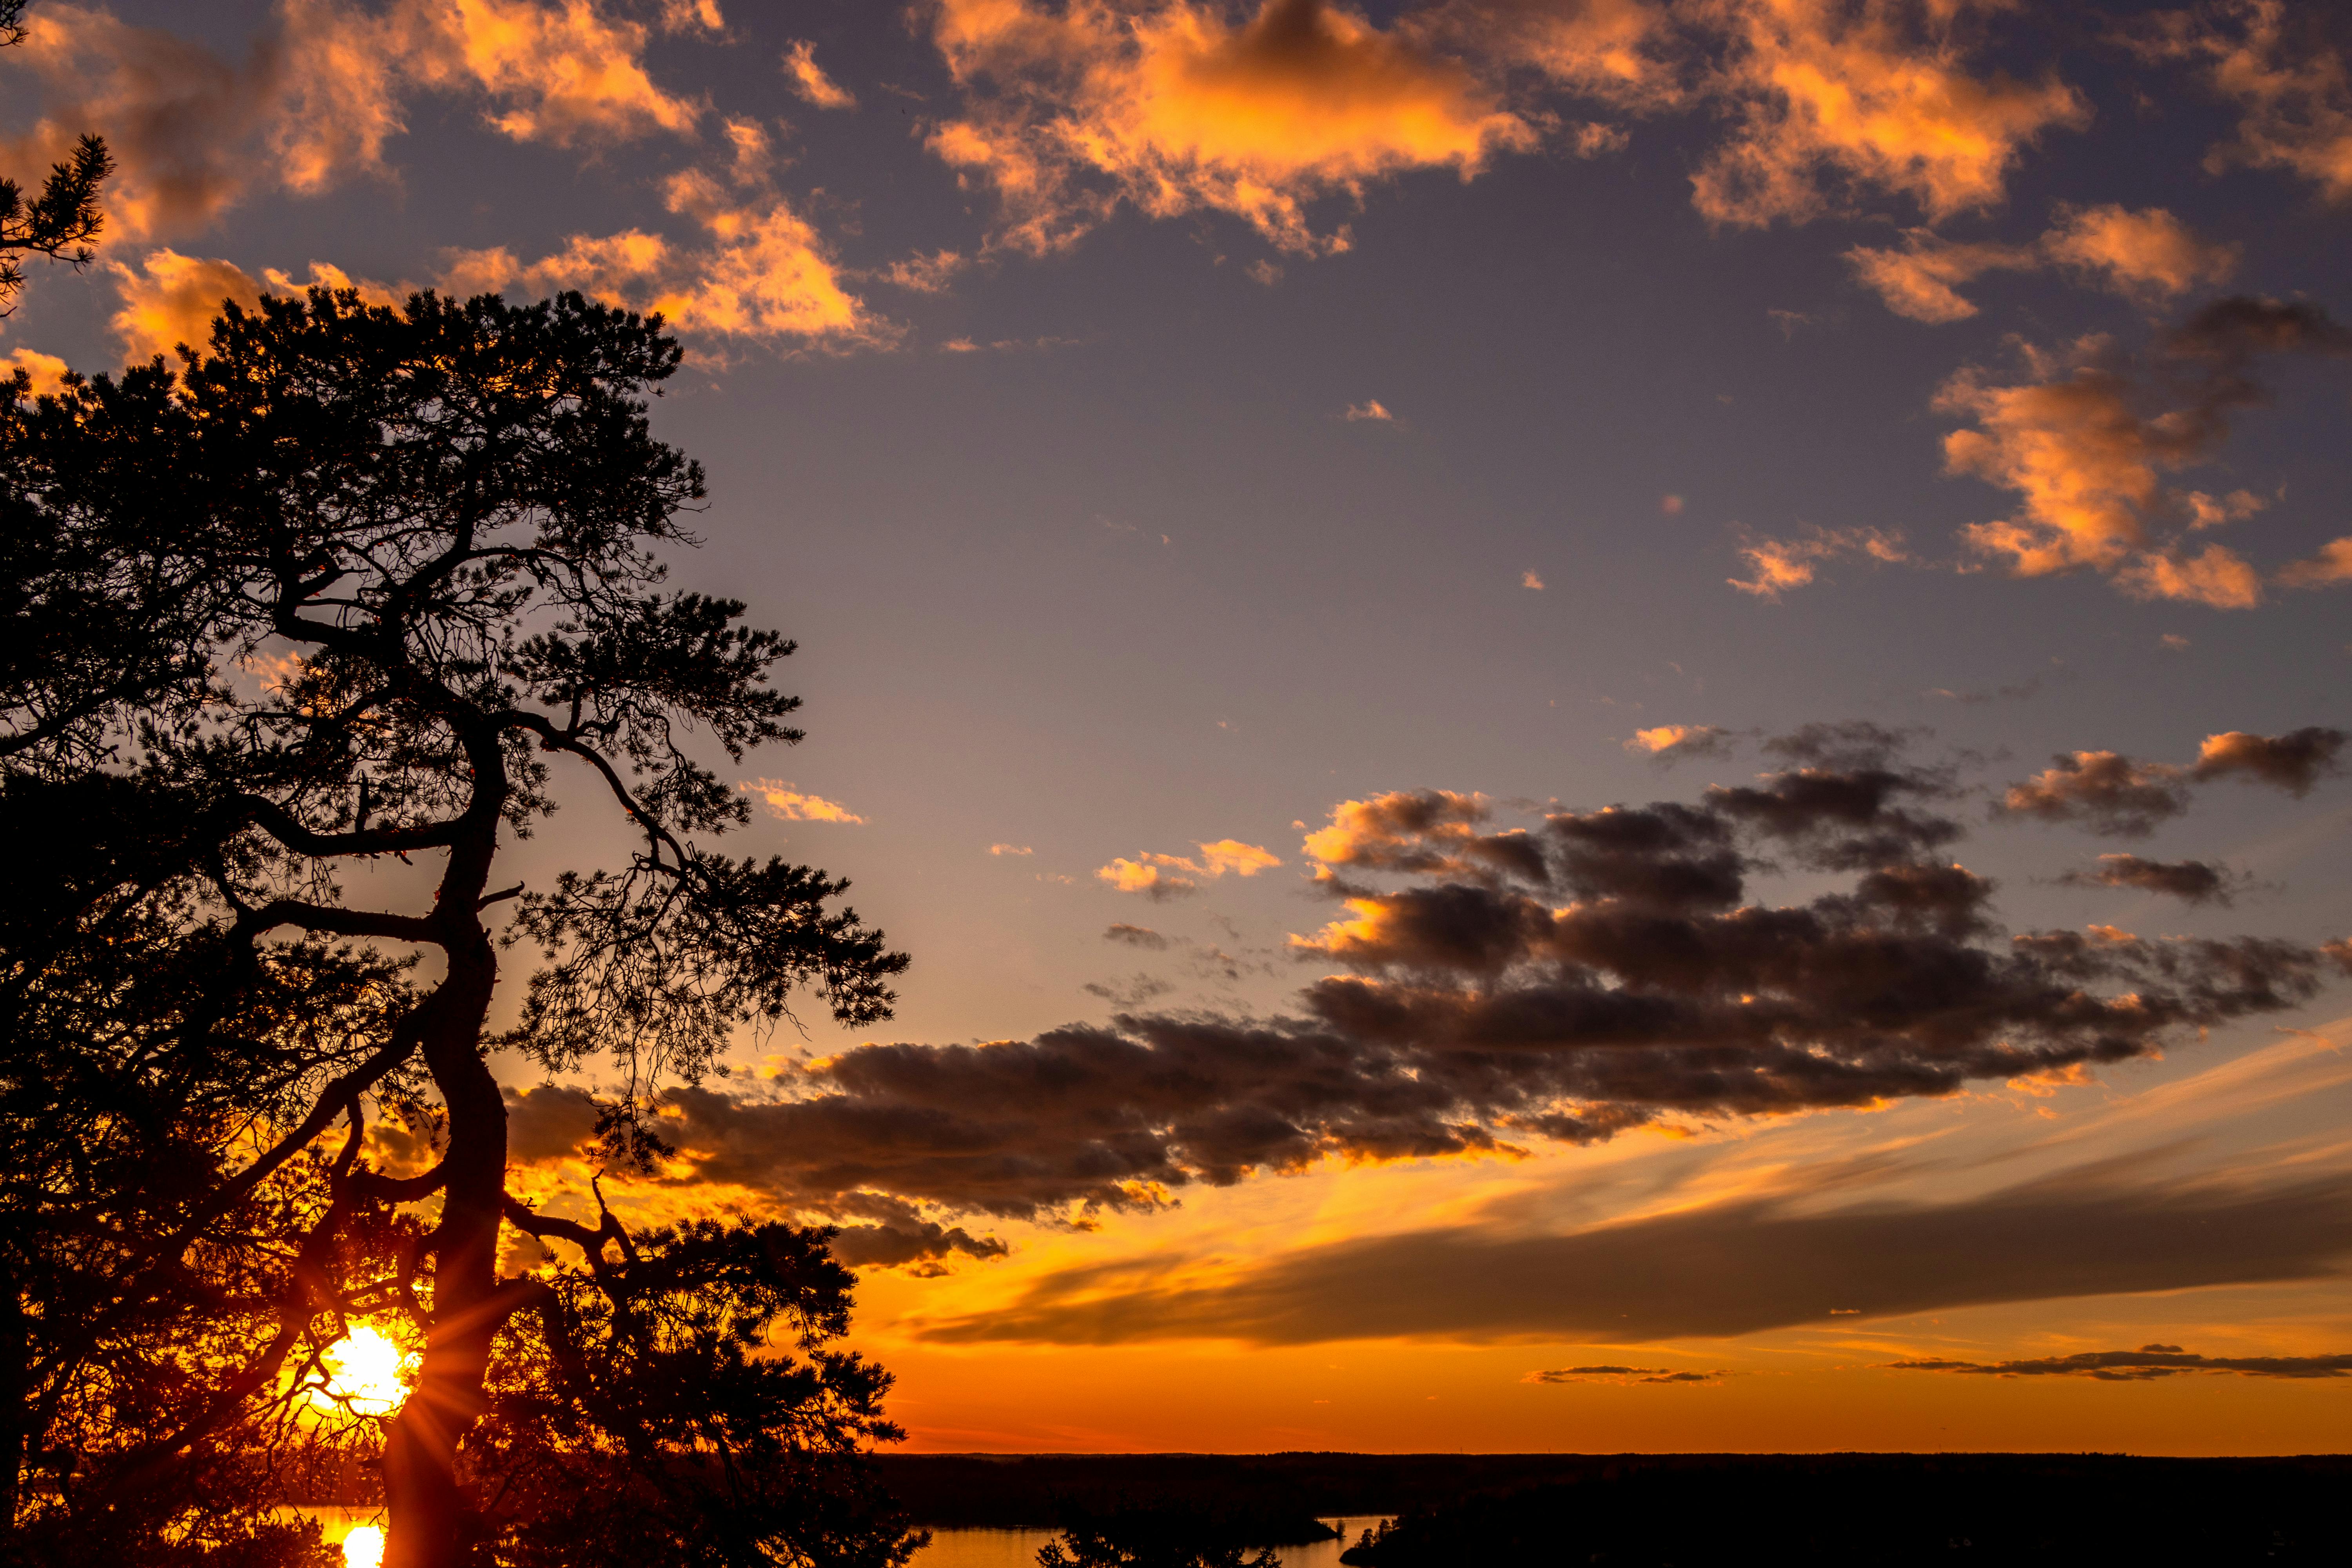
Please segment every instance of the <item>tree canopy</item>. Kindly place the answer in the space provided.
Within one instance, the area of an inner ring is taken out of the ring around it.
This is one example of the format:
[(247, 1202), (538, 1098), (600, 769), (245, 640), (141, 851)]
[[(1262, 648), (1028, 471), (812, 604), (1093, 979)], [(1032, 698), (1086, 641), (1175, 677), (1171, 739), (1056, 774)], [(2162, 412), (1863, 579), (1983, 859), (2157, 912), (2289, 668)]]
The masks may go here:
[[(665, 586), (704, 486), (699, 467), (651, 433), (646, 400), (680, 363), (660, 323), (566, 296), (529, 307), (417, 294), (399, 311), (320, 290), (223, 314), (204, 348), (0, 407), (0, 592), (11, 628), (0, 673), (0, 810), (29, 874), (0, 922), (0, 1088), (15, 1408), (8, 1486), (36, 1552), (299, 1562), (307, 1536), (255, 1510), (291, 1474), (380, 1477), (395, 1568), (475, 1563), (902, 1563), (912, 1543), (859, 1474), (856, 1451), (897, 1434), (880, 1414), (886, 1374), (831, 1345), (845, 1331), (852, 1283), (814, 1231), (737, 1219), (634, 1233), (605, 1209), (592, 1222), (538, 1215), (507, 1189), (507, 1105), (488, 1058), (505, 1050), (553, 1073), (607, 1063), (603, 1148), (611, 1162), (659, 1158), (653, 1112), (664, 1083), (698, 1080), (745, 1024), (782, 1018), (803, 994), (851, 1026), (887, 1017), (905, 958), (837, 900), (848, 884), (813, 868), (707, 848), (749, 813), (708, 759), (801, 739), (769, 674), (793, 643), (743, 623), (744, 605)], [(635, 837), (632, 851), (535, 888), (496, 884), (499, 854), (554, 810), (561, 770), (571, 770)], [(363, 1321), (415, 1353), (414, 1393), (387, 1418), (323, 1393), (333, 1347)], [(488, 1026), (506, 953), (536, 954), (502, 1032)]]
[[(23, 188), (12, 178), (0, 175), (0, 318), (13, 313), (15, 300), (26, 281), (20, 264), (25, 256), (36, 253), (81, 268), (95, 258), (89, 243), (100, 234), (103, 219), (99, 198), (102, 183), (113, 171), (112, 158), (100, 137), (84, 133), (67, 160), (53, 165), (38, 194), (27, 199)], [(23, 20), (29, 0), (0, 0), (0, 47), (16, 47), (27, 37)]]

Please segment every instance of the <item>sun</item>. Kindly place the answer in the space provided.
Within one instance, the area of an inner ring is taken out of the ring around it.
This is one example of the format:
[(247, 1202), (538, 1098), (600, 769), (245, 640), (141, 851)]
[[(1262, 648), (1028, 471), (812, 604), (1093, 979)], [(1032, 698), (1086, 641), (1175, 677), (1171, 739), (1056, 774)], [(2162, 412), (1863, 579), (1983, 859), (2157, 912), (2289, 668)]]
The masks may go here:
[(397, 1409), (408, 1394), (407, 1375), (413, 1372), (415, 1358), (373, 1326), (361, 1323), (322, 1354), (325, 1380), (310, 1389), (310, 1399), (315, 1406), (366, 1415), (385, 1415)]
[(373, 1524), (364, 1524), (353, 1528), (342, 1542), (344, 1568), (380, 1568), (384, 1548), (384, 1537), (381, 1528)]

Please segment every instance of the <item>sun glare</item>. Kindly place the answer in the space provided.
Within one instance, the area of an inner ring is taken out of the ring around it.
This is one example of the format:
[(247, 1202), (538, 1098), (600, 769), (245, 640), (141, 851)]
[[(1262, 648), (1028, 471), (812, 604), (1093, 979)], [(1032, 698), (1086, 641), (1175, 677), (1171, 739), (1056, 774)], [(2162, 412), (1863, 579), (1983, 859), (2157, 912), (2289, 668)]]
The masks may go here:
[(342, 1541), (343, 1562), (346, 1568), (381, 1568), (384, 1547), (383, 1531), (374, 1524), (364, 1524), (353, 1528)]
[(408, 1394), (405, 1378), (412, 1360), (399, 1346), (373, 1327), (363, 1324), (356, 1327), (324, 1352), (325, 1382), (310, 1390), (310, 1402), (323, 1409), (339, 1409), (363, 1415), (383, 1415), (396, 1409)]

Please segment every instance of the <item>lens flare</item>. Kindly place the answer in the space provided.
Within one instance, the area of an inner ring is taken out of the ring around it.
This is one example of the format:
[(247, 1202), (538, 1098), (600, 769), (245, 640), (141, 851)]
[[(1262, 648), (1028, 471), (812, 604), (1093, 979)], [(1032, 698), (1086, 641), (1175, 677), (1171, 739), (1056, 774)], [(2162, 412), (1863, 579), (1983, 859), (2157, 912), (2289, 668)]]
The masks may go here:
[(326, 1376), (323, 1384), (313, 1387), (309, 1397), (316, 1406), (366, 1415), (386, 1415), (397, 1408), (408, 1394), (405, 1376), (412, 1369), (413, 1358), (374, 1327), (362, 1324), (352, 1329), (342, 1340), (329, 1347), (322, 1356)]
[(384, 1548), (383, 1531), (374, 1524), (364, 1524), (353, 1528), (342, 1542), (343, 1562), (346, 1568), (381, 1568)]

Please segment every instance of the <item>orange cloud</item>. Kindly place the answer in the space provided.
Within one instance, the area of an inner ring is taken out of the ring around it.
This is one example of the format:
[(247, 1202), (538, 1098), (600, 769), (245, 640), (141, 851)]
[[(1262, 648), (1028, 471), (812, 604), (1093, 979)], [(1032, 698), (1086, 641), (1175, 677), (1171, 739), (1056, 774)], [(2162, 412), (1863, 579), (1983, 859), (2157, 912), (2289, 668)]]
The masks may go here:
[(1669, 724), (1637, 731), (1633, 736), (1622, 743), (1626, 752), (1667, 762), (1691, 756), (1721, 756), (1729, 754), (1732, 732), (1720, 726)]
[(0, 360), (0, 376), (13, 377), (21, 372), (26, 378), (26, 395), (37, 397), (58, 391), (70, 368), (62, 358), (19, 346)]
[(2131, 296), (2166, 298), (2177, 296), (2200, 284), (2223, 282), (2234, 270), (2240, 257), (2239, 246), (2204, 242), (2168, 210), (2155, 207), (2136, 213), (2113, 204), (2084, 208), (2062, 208), (2061, 220), (2042, 240), (2042, 250), (2055, 262), (2080, 269), (2113, 290)]
[[(1566, 4), (1527, 3), (1523, 0), (1450, 0), (1409, 21), (1417, 37), (1502, 64), (1532, 69), (1557, 86), (1583, 98), (1629, 109), (1652, 109), (1676, 103), (1688, 96), (1671, 54), (1675, 40), (1666, 5), (1649, 0), (1571, 0)], [(1613, 127), (1588, 122), (1571, 133), (1572, 149), (1584, 157), (1622, 143), (1624, 132)]]
[(251, 310), (264, 291), (293, 295), (312, 288), (354, 290), (367, 305), (396, 306), (409, 289), (352, 278), (336, 265), (313, 260), (308, 278), (297, 279), (278, 268), (265, 268), (259, 282), (229, 260), (185, 256), (165, 247), (148, 254), (137, 270), (121, 262), (109, 263), (121, 304), (109, 322), (129, 362), (142, 362), (159, 354), (171, 355), (183, 344), (202, 350), (208, 341), (211, 323), (230, 300)]
[(2040, 259), (2032, 247), (1984, 242), (1962, 243), (1942, 240), (1927, 229), (1906, 230), (1903, 250), (1858, 247), (1844, 254), (1861, 281), (1877, 292), (1891, 311), (1929, 324), (1942, 324), (1973, 316), (1978, 308), (1957, 292), (1957, 287), (1994, 269), (2031, 269)]
[(1097, 878), (1122, 892), (1139, 893), (1159, 900), (1196, 891), (1202, 880), (1213, 880), (1231, 873), (1245, 878), (1283, 864), (1279, 858), (1264, 848), (1230, 838), (1196, 845), (1198, 858), (1146, 851), (1135, 859), (1118, 858), (1096, 871)]
[(1414, 40), (1319, 0), (1267, 0), (1253, 19), (1238, 26), (1205, 0), (1160, 0), (1139, 9), (1076, 0), (1057, 13), (1022, 0), (943, 0), (932, 36), (967, 99), (965, 116), (934, 127), (929, 143), (937, 155), (996, 187), (1005, 219), (994, 242), (1041, 253), (1069, 244), (1126, 201), (1155, 217), (1210, 208), (1243, 216), (1280, 248), (1311, 255), (1347, 248), (1347, 228), (1318, 235), (1308, 225), (1306, 205), (1325, 194), (1358, 194), (1371, 181), (1415, 168), (1446, 167), (1470, 177), (1499, 149), (1532, 147), (1538, 132), (1465, 67), (1416, 47)]
[(835, 350), (888, 345), (900, 332), (842, 287), (842, 273), (813, 227), (772, 194), (738, 201), (709, 174), (688, 170), (671, 178), (667, 195), (670, 210), (694, 218), (711, 237), (700, 247), (675, 245), (663, 236), (633, 229), (604, 237), (572, 236), (562, 251), (525, 265), (504, 248), (450, 253), (443, 285), (457, 294), (497, 290), (519, 284), (535, 292), (571, 288), (606, 301), (657, 313), (681, 332), (739, 337), (779, 346), (799, 342)]
[(1341, 416), (1348, 422), (1394, 422), (1396, 416), (1377, 399), (1368, 399), (1364, 404), (1349, 405)]
[(1908, 561), (1900, 531), (1861, 527), (1839, 530), (1811, 529), (1803, 536), (1783, 539), (1761, 538), (1748, 540), (1737, 550), (1751, 574), (1748, 579), (1733, 578), (1726, 580), (1736, 589), (1760, 598), (1776, 601), (1784, 592), (1813, 583), (1821, 564), (1842, 556), (1859, 555), (1887, 564)]
[(2140, 46), (2145, 55), (2204, 61), (2211, 88), (2237, 103), (2242, 115), (2235, 138), (2210, 150), (2207, 168), (2217, 173), (2234, 165), (2283, 168), (2315, 183), (2331, 202), (2352, 198), (2352, 68), (2326, 32), (2326, 6), (2291, 8), (2279, 0), (2236, 0), (2194, 13), (2180, 12), (2156, 18), (2155, 39)]
[(2325, 544), (2315, 557), (2290, 564), (2280, 574), (2279, 582), (2291, 587), (2317, 587), (2352, 583), (2352, 536), (2346, 536)]
[(40, 112), (27, 132), (0, 140), (0, 153), (11, 168), (41, 167), (62, 159), (81, 132), (102, 134), (119, 165), (102, 191), (107, 238), (137, 241), (161, 233), (201, 229), (240, 196), (253, 174), (246, 145), (273, 110), (279, 74), (274, 56), (261, 52), (244, 68), (230, 65), (209, 50), (157, 28), (133, 26), (106, 10), (45, 3), (26, 16), (25, 43), (0, 55), (0, 68), (28, 72), (40, 83)]
[(837, 803), (815, 795), (798, 792), (790, 782), (762, 778), (757, 781), (738, 783), (739, 792), (757, 796), (773, 816), (789, 821), (827, 822), (846, 825), (862, 825), (867, 820)]
[[(286, 50), (291, 68), (283, 115), (271, 135), (288, 184), (299, 191), (321, 188), (345, 169), (381, 173), (383, 142), (405, 127), (401, 100), (409, 89), (475, 94), (488, 100), (485, 121), (512, 139), (562, 145), (620, 140), (655, 132), (690, 135), (701, 114), (700, 105), (665, 93), (653, 82), (641, 61), (649, 30), (640, 24), (611, 16), (588, 0), (399, 0), (382, 15), (357, 14), (329, 0), (286, 0)], [(666, 20), (673, 26), (701, 25), (699, 11), (677, 7)]]
[[(103, 193), (110, 237), (136, 241), (205, 228), (257, 185), (317, 193), (352, 173), (385, 174), (384, 145), (406, 128), (405, 99), (418, 90), (486, 98), (488, 122), (511, 138), (571, 145), (652, 133), (692, 134), (702, 107), (656, 88), (641, 63), (648, 30), (587, 0), (398, 0), (379, 13), (329, 0), (280, 0), (276, 24), (240, 66), (162, 29), (129, 26), (103, 9), (45, 3), (30, 14), (24, 47), (6, 51), (5, 68), (28, 72), (41, 83), (40, 111), (28, 132), (0, 141), (0, 155), (17, 167), (56, 162), (83, 131), (103, 135), (121, 167)], [(665, 26), (702, 26), (715, 6), (673, 6)]]
[(814, 59), (814, 44), (806, 40), (796, 40), (787, 47), (782, 66), (796, 95), (817, 108), (831, 110), (855, 109), (856, 105), (856, 96), (839, 86), (830, 79)]
[(2173, 298), (2201, 283), (2219, 283), (2234, 270), (2240, 253), (2238, 246), (2205, 243), (2168, 211), (2158, 207), (2134, 212), (2115, 204), (2078, 209), (2061, 205), (2058, 222), (2032, 245), (1948, 241), (1922, 227), (1906, 231), (1903, 249), (1858, 247), (1845, 253), (1859, 279), (1879, 294), (1891, 311), (1936, 325), (1974, 316), (1978, 307), (1958, 294), (1956, 288), (1993, 270), (2035, 270), (2048, 264), (2063, 267), (2092, 285), (2149, 303)]
[(122, 304), (109, 322), (129, 362), (143, 362), (159, 354), (171, 355), (183, 344), (202, 348), (209, 339), (210, 324), (229, 300), (250, 309), (257, 304), (262, 287), (235, 264), (224, 259), (188, 257), (164, 247), (146, 255), (138, 271), (121, 263), (109, 263)]
[(1978, 552), (2005, 559), (2015, 575), (2038, 577), (2087, 567), (2108, 574), (2137, 597), (2188, 600), (2224, 608), (2249, 608), (2262, 598), (2259, 574), (2236, 553), (2217, 542), (2188, 554), (2180, 534), (2248, 514), (2263, 503), (2243, 490), (2223, 499), (2168, 488), (2163, 475), (2208, 460), (2227, 435), (2226, 409), (2243, 399), (2242, 384), (2227, 383), (2143, 415), (2147, 395), (2109, 339), (2094, 335), (2054, 353), (2026, 347), (2027, 380), (2004, 385), (1974, 367), (1958, 374), (1937, 395), (1937, 408), (1974, 418), (1975, 427), (1953, 432), (1944, 440), (1947, 472), (1974, 476), (2018, 493), (2021, 508), (2011, 518), (1969, 525), (1962, 537)]
[(1759, 226), (1781, 218), (1801, 222), (1828, 209), (1822, 184), (1826, 175), (1910, 197), (1932, 219), (1997, 205), (2004, 197), (2006, 174), (2021, 151), (2047, 129), (2079, 127), (2090, 118), (2086, 102), (2053, 75), (2032, 83), (1969, 74), (1966, 25), (1978, 14), (2005, 8), (1999, 0), (1950, 0), (1919, 8), (1885, 0), (1700, 0), (1689, 9), (1722, 31), (1727, 46), (1714, 89), (1739, 106), (1739, 127), (1694, 175), (1695, 205), (1714, 222)]
[(968, 263), (959, 252), (943, 248), (927, 256), (920, 254), (887, 265), (876, 274), (881, 280), (913, 292), (934, 294), (946, 291), (950, 279)]

